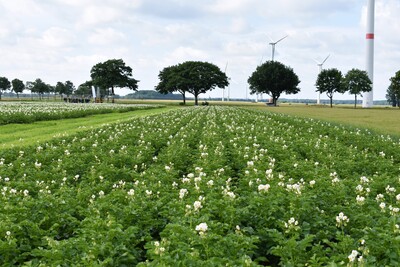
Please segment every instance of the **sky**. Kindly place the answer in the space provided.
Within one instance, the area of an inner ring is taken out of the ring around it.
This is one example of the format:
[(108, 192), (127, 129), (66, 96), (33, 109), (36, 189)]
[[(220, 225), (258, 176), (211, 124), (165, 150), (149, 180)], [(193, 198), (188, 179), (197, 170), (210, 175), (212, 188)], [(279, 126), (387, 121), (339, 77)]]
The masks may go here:
[[(54, 85), (59, 81), (72, 81), (76, 87), (90, 78), (90, 70), (95, 64), (111, 59), (121, 59), (133, 69), (133, 77), (139, 81), (139, 90), (153, 90), (158, 83), (158, 74), (163, 68), (187, 61), (206, 61), (216, 65), (230, 77), (230, 86), (225, 89), (225, 97), (229, 94), (230, 98), (256, 98), (249, 93), (247, 80), (259, 64), (271, 59), (272, 55), (270, 42), (288, 36), (276, 45), (275, 60), (291, 67), (300, 79), (300, 93), (283, 97), (317, 99), (315, 84), (319, 70), (316, 61), (320, 62), (330, 55), (322, 68), (337, 68), (344, 74), (352, 68), (365, 69), (366, 61), (366, 0), (164, 0), (0, 0), (0, 75), (11, 80), (17, 78), (26, 82), (41, 78), (44, 82)], [(375, 25), (375, 47), (374, 100), (384, 99), (390, 78), (400, 69), (400, 19), (400, 0), (376, 0)], [(200, 97), (222, 97), (224, 90), (217, 88)], [(349, 95), (335, 94), (333, 99), (354, 99)], [(133, 92), (125, 89), (116, 89), (116, 94), (124, 95)], [(326, 99), (326, 95), (321, 95), (321, 99)]]

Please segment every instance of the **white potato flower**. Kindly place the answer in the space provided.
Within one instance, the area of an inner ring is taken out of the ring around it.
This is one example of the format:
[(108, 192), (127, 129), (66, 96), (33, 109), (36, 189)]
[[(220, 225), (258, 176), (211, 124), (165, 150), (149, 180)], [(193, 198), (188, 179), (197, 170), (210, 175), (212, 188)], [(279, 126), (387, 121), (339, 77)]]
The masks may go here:
[(268, 191), (270, 187), (270, 186), (269, 184), (265, 184), (264, 186), (264, 184), (260, 184), (258, 187), (258, 191), (261, 192), (268, 192)]
[(208, 225), (205, 223), (201, 223), (195, 227), (195, 230), (198, 231), (200, 235), (204, 235), (205, 233), (208, 229)]
[(357, 257), (359, 253), (358, 251), (354, 250), (353, 249), (351, 253), (348, 257), (348, 258), (350, 262), (354, 262)]

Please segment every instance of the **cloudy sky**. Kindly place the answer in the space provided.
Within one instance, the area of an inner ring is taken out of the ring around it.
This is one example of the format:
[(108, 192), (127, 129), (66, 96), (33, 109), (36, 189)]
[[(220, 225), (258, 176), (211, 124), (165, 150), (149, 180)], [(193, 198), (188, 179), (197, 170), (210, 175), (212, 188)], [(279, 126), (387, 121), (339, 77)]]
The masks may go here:
[[(94, 64), (113, 58), (122, 58), (133, 70), (134, 78), (140, 80), (139, 90), (153, 89), (158, 82), (158, 72), (165, 67), (189, 60), (207, 61), (218, 65), (231, 78), (230, 93), (231, 98), (246, 98), (247, 80), (260, 62), (272, 59), (270, 41), (289, 36), (276, 45), (275, 59), (293, 68), (301, 80), (301, 92), (290, 98), (316, 98), (315, 83), (319, 68), (314, 60), (321, 61), (330, 54), (323, 68), (337, 68), (345, 73), (352, 68), (365, 69), (366, 0), (198, 0), (0, 0), (0, 75), (11, 79), (18, 78), (29, 82), (39, 77), (47, 83), (55, 85), (57, 81), (71, 80), (76, 86), (90, 79), (90, 69)], [(400, 19), (400, 0), (376, 0), (374, 100), (384, 99), (389, 80), (400, 68)], [(222, 97), (222, 89), (216, 89), (202, 96)], [(354, 99), (348, 95), (336, 95), (333, 99)], [(130, 92), (118, 88), (115, 93), (123, 95)]]

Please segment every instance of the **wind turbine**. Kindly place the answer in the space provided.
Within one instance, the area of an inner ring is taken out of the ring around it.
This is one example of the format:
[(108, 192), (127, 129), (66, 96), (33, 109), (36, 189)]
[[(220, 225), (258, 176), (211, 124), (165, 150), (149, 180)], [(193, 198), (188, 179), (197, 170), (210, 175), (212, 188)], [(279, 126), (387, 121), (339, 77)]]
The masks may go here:
[(274, 61), (275, 48), (276, 44), (283, 40), (284, 39), (288, 37), (288, 35), (286, 35), (286, 36), (282, 38), (275, 42), (274, 42), (271, 40), (272, 41), (268, 44), (272, 46), (272, 61)]
[[(372, 87), (373, 85), (374, 62), (374, 41), (375, 37), (374, 33), (375, 27), (375, 0), (367, 0), (367, 27), (366, 40), (367, 44), (366, 55), (366, 69), (369, 77), (372, 82)], [(368, 108), (373, 107), (373, 88), (371, 91), (363, 94), (363, 104), (362, 104), (364, 108)]]
[[(330, 54), (321, 62), (321, 63), (316, 60), (314, 60), (317, 64), (317, 65), (319, 68), (319, 74), (322, 71), (323, 65), (327, 60), (329, 58)], [(321, 93), (319, 91), (317, 102), (318, 106), (320, 103), (320, 97)]]
[[(223, 93), (222, 102), (226, 101), (225, 100), (225, 86), (223, 89)], [(225, 68), (225, 72), (224, 70), (225, 76), (226, 74), (227, 69), (228, 63), (227, 61)]]
[[(260, 96), (261, 94), (261, 101), (262, 99), (262, 94), (260, 93), (256, 93), (256, 97), (255, 102), (258, 103)], [(264, 56), (262, 56), (258, 66), (261, 66), (263, 64), (263, 60)]]
[(228, 93), (227, 100), (229, 103), (230, 99), (230, 83), (231, 79), (232, 78), (228, 77), (229, 84), (228, 85)]

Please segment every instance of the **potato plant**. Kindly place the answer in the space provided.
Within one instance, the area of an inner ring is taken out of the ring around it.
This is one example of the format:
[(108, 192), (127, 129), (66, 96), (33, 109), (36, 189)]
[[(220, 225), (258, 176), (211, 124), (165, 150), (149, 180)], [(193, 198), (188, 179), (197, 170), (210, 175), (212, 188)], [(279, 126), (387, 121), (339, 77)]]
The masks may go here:
[(138, 105), (98, 103), (72, 103), (50, 102), (0, 102), (0, 125), (3, 125), (11, 123), (31, 123), (37, 121), (55, 120), (59, 119), (84, 117), (89, 115), (100, 114), (115, 112), (125, 112), (137, 110), (156, 108), (161, 106), (155, 105)]

